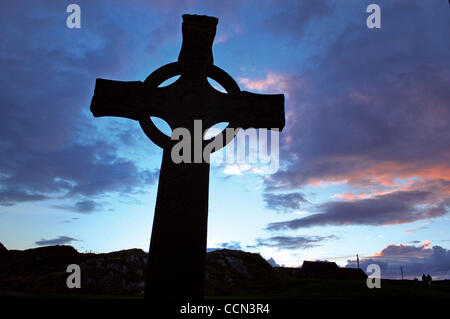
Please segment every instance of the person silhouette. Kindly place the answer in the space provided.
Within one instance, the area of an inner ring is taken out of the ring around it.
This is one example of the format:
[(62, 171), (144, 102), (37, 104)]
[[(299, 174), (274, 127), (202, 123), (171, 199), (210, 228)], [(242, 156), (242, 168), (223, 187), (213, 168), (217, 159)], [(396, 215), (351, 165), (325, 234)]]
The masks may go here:
[(432, 278), (430, 274), (428, 274), (426, 278), (427, 279), (427, 283), (430, 287), (432, 279)]
[(427, 280), (427, 279), (424, 273), (422, 276), (422, 281), (425, 285)]

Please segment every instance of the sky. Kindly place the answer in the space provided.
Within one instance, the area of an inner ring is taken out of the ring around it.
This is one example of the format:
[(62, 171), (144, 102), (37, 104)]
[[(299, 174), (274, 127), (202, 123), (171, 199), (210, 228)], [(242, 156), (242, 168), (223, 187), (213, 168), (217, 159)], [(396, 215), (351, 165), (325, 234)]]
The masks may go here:
[[(372, 263), (380, 264), (382, 277), (399, 278), (401, 266), (407, 279), (429, 272), (437, 278), (450, 278), (450, 124), (450, 6), (447, 0), (417, 0), (213, 1), (1, 1), (0, 7), (0, 241), (9, 249), (24, 249), (48, 245), (69, 244), (81, 251), (106, 252), (137, 247), (148, 251), (162, 150), (146, 138), (136, 121), (119, 118), (94, 118), (89, 109), (96, 77), (123, 81), (143, 81), (154, 69), (177, 60), (181, 44), (181, 16), (186, 13), (211, 15), (219, 18), (213, 50), (215, 64), (230, 74), (243, 90), (259, 93), (283, 93), (285, 97), (286, 126), (279, 136), (279, 169), (275, 172), (265, 169), (266, 163), (233, 164), (217, 163), (211, 165), (208, 230), (208, 247), (238, 249), (259, 253), (265, 258), (273, 258), (279, 265), (300, 266), (304, 260), (327, 260), (337, 262), (340, 266), (355, 267), (357, 253), (363, 269)], [(366, 7), (373, 2), (381, 7), (381, 28), (368, 29)], [(72, 2), (81, 7), (81, 28), (68, 29), (66, 8)]]

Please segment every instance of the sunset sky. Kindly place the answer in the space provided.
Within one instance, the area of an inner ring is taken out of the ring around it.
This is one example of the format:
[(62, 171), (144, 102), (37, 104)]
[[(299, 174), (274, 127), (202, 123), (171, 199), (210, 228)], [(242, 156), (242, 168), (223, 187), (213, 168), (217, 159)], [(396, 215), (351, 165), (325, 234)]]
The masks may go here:
[[(429, 273), (439, 278), (450, 278), (450, 6), (447, 0), (400, 0), (194, 1), (4, 1), (0, 3), (0, 241), (9, 249), (24, 249), (53, 244), (69, 244), (81, 251), (106, 252), (137, 247), (148, 251), (162, 150), (146, 138), (137, 121), (118, 118), (94, 118), (89, 109), (96, 78), (141, 82), (154, 70), (177, 59), (181, 44), (181, 14), (205, 14), (219, 18), (213, 50), (215, 64), (230, 74), (243, 90), (260, 93), (281, 93), (285, 94), (286, 126), (280, 136), (280, 169), (272, 175), (254, 165), (213, 164), (211, 168), (209, 203), (208, 247), (239, 249), (271, 257), (280, 265), (299, 266), (305, 260), (331, 260), (342, 266), (354, 266), (358, 253), (363, 267), (371, 263), (381, 264), (383, 277), (400, 277), (400, 265), (408, 278)], [(381, 29), (368, 29), (366, 6), (375, 2), (381, 6)], [(66, 8), (71, 2), (81, 6), (81, 29), (68, 29)]]

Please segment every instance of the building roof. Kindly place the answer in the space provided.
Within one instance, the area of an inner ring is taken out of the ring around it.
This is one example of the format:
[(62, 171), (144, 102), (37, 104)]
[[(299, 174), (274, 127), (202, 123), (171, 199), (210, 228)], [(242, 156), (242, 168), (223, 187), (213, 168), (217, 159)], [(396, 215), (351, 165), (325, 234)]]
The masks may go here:
[(336, 274), (339, 268), (335, 262), (319, 261), (304, 261), (302, 267), (301, 266), (302, 271), (306, 274), (319, 275), (332, 275)]
[(305, 275), (312, 276), (321, 276), (338, 278), (355, 279), (360, 279), (367, 278), (367, 275), (361, 269), (355, 268), (340, 268), (335, 262), (321, 261), (304, 261), (301, 269), (301, 273)]
[(337, 274), (339, 278), (354, 279), (366, 279), (367, 277), (366, 273), (361, 269), (359, 268), (339, 268)]

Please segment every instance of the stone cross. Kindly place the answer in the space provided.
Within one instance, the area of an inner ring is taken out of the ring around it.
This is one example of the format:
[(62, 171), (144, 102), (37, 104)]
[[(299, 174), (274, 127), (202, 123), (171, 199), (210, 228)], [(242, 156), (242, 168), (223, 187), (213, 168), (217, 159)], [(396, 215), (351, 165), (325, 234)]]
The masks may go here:
[[(106, 116), (124, 117), (138, 121), (145, 134), (155, 143), (163, 149), (163, 153), (151, 239), (144, 297), (149, 298), (202, 298), (204, 285), (207, 230), (209, 175), (209, 161), (175, 163), (170, 156), (174, 141), (157, 129), (149, 116), (154, 116), (164, 119), (172, 129), (185, 128), (190, 132), (194, 132), (194, 120), (201, 120), (204, 130), (218, 123), (227, 122), (229, 128), (262, 128), (283, 130), (284, 124), (284, 95), (264, 95), (241, 91), (236, 82), (224, 71), (213, 64), (212, 47), (218, 19), (213, 17), (194, 15), (183, 15), (182, 31), (183, 39), (178, 61), (164, 66), (151, 73), (144, 82), (139, 81), (127, 82), (97, 79), (93, 98), (91, 104), (91, 111), (95, 117)], [(226, 93), (219, 92), (209, 84), (207, 77), (214, 79), (224, 87)], [(166, 80), (177, 75), (181, 75), (173, 84), (163, 87), (158, 87)], [(221, 138), (224, 146), (231, 141), (235, 134), (228, 138), (222, 133), (212, 139)], [(203, 140), (201, 147), (216, 140)]]

